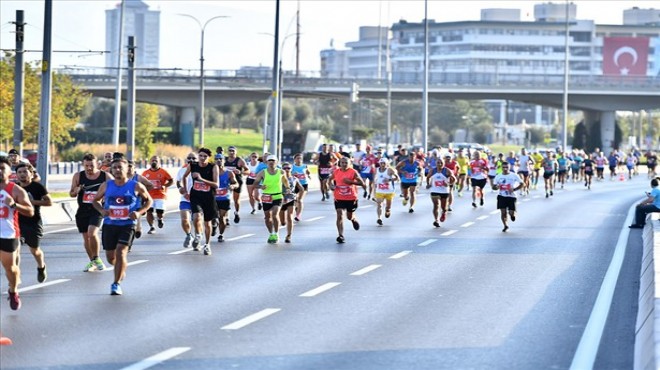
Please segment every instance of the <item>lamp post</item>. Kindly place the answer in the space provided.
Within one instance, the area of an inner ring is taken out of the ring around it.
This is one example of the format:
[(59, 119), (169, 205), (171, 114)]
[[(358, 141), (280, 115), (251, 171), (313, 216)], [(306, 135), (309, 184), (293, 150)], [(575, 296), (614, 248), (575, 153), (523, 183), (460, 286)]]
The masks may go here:
[(227, 16), (215, 16), (209, 19), (203, 24), (195, 17), (191, 15), (187, 14), (178, 14), (178, 15), (187, 17), (193, 19), (198, 25), (200, 29), (201, 34), (200, 53), (200, 95), (199, 110), (198, 114), (199, 118), (199, 147), (203, 146), (204, 142), (204, 128), (205, 122), (204, 113), (205, 103), (204, 99), (205, 95), (204, 91), (205, 87), (204, 74), (204, 35), (206, 26), (212, 21), (219, 18), (227, 18)]

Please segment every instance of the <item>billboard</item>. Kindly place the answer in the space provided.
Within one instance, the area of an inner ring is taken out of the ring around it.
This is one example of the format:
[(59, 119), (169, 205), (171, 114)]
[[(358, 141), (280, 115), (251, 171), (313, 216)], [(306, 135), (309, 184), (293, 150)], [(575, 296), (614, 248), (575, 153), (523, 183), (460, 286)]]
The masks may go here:
[(649, 38), (643, 37), (604, 37), (603, 46), (603, 75), (616, 76), (646, 76), (647, 71), (649, 44)]

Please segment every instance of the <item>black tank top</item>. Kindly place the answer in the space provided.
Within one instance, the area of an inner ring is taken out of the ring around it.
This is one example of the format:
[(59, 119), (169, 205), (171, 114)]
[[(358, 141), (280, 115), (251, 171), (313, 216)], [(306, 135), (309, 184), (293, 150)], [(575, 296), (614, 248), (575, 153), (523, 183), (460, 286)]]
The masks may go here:
[(319, 155), (319, 167), (322, 167), (327, 168), (331, 167), (330, 163), (331, 157), (330, 153), (325, 153), (321, 152)]
[[(240, 167), (239, 168), (240, 158), (236, 157), (233, 161), (230, 161), (228, 157), (226, 158), (225, 159), (225, 170), (233, 172), (234, 169), (238, 169), (242, 171), (243, 169), (244, 168)], [(242, 174), (240, 173), (238, 174), (234, 173), (235, 176), (237, 181), (240, 182), (242, 181)]]
[[(191, 164), (191, 173), (195, 172), (199, 173), (202, 178), (209, 181), (217, 182), (217, 179), (213, 179), (213, 169), (214, 165), (208, 164), (204, 167), (202, 167), (198, 164)], [(193, 189), (191, 189), (191, 196), (199, 195), (204, 196), (214, 196), (214, 190), (208, 191), (199, 191), (195, 190), (193, 185)], [(192, 179), (194, 184), (195, 179)]]
[(89, 179), (86, 175), (85, 171), (81, 171), (79, 175), (79, 184), (84, 187), (79, 192), (77, 198), (78, 207), (77, 214), (100, 214), (92, 207), (92, 202), (99, 189), (100, 185), (106, 181), (106, 171), (101, 171), (99, 176), (95, 179)]

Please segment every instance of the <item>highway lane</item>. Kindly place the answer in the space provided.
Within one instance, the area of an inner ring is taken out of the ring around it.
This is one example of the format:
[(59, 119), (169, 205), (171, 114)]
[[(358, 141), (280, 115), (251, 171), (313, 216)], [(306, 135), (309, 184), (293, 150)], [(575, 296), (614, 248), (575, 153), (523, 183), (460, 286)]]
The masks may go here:
[[(494, 195), (488, 191), (485, 208), (472, 209), (468, 197), (456, 198), (455, 210), (440, 229), (433, 228), (428, 195), (423, 190), (414, 214), (408, 214), (399, 201), (383, 227), (376, 226), (373, 202), (362, 201), (358, 213), (363, 227), (356, 233), (347, 224), (346, 245), (335, 244), (334, 214), (331, 203), (321, 203), (317, 192), (310, 193), (304, 219), (294, 230), (293, 244), (268, 245), (261, 215), (244, 214), (240, 224), (228, 227), (223, 244), (214, 243), (214, 255), (207, 256), (181, 248), (177, 213), (167, 214), (166, 229), (139, 239), (128, 259), (136, 264), (129, 267), (122, 297), (110, 297), (111, 272), (82, 273), (85, 260), (78, 234), (71, 230), (48, 234), (45, 240), (50, 282), (67, 281), (22, 293), (23, 309), (14, 313), (2, 302), (0, 320), (2, 333), (12, 338), (15, 344), (0, 351), (2, 368), (83, 368), (120, 369), (161, 353), (163, 362), (155, 368), (344, 369), (568, 368), (588, 320), (629, 207), (649, 185), (646, 179), (637, 178), (629, 182), (602, 182), (587, 191), (579, 184), (569, 184), (566, 191), (557, 190), (552, 198), (544, 199), (540, 189), (519, 200), (519, 217), (506, 234), (502, 233)], [(634, 316), (629, 299), (635, 295), (634, 261), (628, 261), (618, 288), (602, 344), (597, 361), (598, 368), (631, 368)], [(23, 290), (37, 283), (33, 258), (23, 251)], [(631, 232), (629, 249), (642, 244), (639, 231)], [(49, 232), (72, 227), (67, 224), (47, 227)]]

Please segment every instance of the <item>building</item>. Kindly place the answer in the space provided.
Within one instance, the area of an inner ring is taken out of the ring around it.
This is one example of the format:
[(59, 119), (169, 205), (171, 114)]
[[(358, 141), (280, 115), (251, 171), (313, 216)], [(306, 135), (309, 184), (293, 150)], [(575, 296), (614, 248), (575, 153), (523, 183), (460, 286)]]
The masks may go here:
[[(136, 60), (138, 68), (159, 68), (160, 20), (160, 11), (149, 10), (149, 6), (141, 0), (125, 0), (124, 18), (123, 43), (124, 50), (126, 50), (129, 36), (134, 36), (137, 48)], [(111, 52), (106, 54), (105, 63), (106, 67), (117, 68), (117, 52), (119, 32), (119, 22), (121, 10), (121, 3), (118, 3), (114, 9), (106, 10), (106, 35), (105, 48)], [(127, 62), (126, 58), (122, 57), (122, 66), (126, 66)]]
[(326, 78), (345, 78), (349, 76), (348, 67), (348, 50), (339, 50), (332, 48), (330, 49), (325, 49), (320, 52), (321, 62), (321, 77)]

